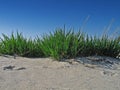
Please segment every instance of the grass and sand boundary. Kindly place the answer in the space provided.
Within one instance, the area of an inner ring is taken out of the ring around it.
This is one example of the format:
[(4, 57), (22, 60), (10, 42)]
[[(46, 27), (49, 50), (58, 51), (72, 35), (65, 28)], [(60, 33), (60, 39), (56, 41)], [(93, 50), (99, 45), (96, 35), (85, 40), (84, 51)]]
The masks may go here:
[[(112, 38), (105, 34), (101, 37), (94, 36), (94, 37), (89, 36), (82, 32), (75, 32), (71, 30), (66, 31), (65, 29), (58, 29), (53, 32), (49, 34), (43, 35), (43, 37), (42, 38), (36, 37), (34, 40), (32, 39), (25, 38), (22, 34), (17, 32), (16, 34), (12, 33), (10, 37), (4, 34), (3, 35), (0, 42), (0, 54), (3, 56), (0, 56), (0, 90), (120, 90), (120, 59), (116, 59), (116, 57), (119, 58), (120, 48), (120, 37)], [(15, 60), (11, 55), (15, 55), (14, 56), (18, 55)], [(60, 61), (67, 61), (65, 62), (58, 62)], [(32, 57), (30, 58), (25, 58), (27, 57)], [(36, 58), (36, 57), (40, 57), (41, 58)]]

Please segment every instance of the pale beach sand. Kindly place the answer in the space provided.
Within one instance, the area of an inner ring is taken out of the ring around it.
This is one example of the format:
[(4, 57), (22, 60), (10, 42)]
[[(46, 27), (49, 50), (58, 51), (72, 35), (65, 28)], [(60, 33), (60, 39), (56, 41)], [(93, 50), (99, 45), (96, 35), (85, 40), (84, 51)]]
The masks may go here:
[(0, 90), (120, 90), (120, 64), (112, 65), (116, 68), (112, 69), (110, 69), (99, 67), (95, 65), (86, 64), (84, 65), (77, 62), (72, 62), (72, 64), (71, 64), (67, 62), (63, 62), (53, 61), (52, 59), (48, 58), (31, 58), (17, 57), (15, 60), (14, 58), (10, 56), (6, 57), (0, 56)]

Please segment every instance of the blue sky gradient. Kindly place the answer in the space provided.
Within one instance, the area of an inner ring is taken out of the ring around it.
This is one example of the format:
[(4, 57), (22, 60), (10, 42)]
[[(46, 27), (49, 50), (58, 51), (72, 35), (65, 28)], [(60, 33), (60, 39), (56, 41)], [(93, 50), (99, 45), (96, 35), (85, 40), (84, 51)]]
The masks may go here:
[(65, 23), (67, 29), (71, 28), (74, 28), (77, 32), (79, 28), (82, 27), (83, 31), (91, 35), (98, 35), (102, 34), (105, 28), (111, 23), (112, 23), (112, 28), (111, 26), (110, 32), (111, 34), (118, 29), (118, 35), (120, 32), (120, 0), (0, 0), (0, 33), (11, 34), (12, 31), (16, 32), (17, 29), (20, 33), (21, 32), (27, 37), (31, 36), (34, 37), (37, 35), (42, 35), (43, 33), (47, 33), (54, 30), (58, 27), (63, 27)]

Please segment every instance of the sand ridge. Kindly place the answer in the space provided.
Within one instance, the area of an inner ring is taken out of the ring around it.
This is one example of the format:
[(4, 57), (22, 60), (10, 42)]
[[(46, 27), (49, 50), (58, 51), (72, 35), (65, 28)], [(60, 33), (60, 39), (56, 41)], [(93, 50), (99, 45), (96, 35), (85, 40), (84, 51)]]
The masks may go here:
[[(49, 58), (32, 58), (16, 57), (16, 59), (15, 59), (11, 56), (6, 57), (0, 56), (0, 90), (120, 90), (120, 65), (118, 64), (114, 65), (118, 68), (112, 69), (98, 67), (95, 65), (94, 64), (92, 65), (88, 63), (86, 64), (81, 64), (77, 62), (61, 62), (55, 61)], [(6, 66), (6, 70), (5, 68)]]

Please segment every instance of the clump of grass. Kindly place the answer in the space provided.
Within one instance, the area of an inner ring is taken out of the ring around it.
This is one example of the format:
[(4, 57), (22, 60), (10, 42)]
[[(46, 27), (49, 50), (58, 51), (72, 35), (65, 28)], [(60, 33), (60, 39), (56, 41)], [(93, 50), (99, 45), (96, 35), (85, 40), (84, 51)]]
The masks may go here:
[(41, 37), (43, 38), (36, 37), (34, 40), (29, 38), (30, 39), (25, 39), (27, 38), (23, 37), (22, 33), (18, 33), (18, 31), (15, 36), (13, 32), (9, 38), (7, 35), (3, 34), (3, 38), (1, 38), (0, 45), (0, 53), (3, 54), (8, 54), (10, 55), (17, 54), (21, 56), (32, 57), (51, 57), (55, 59), (56, 60), (62, 60), (66, 58), (73, 58), (83, 56), (100, 55), (105, 56), (116, 57), (120, 52), (120, 37), (115, 38), (111, 38), (107, 35), (104, 35), (101, 37), (94, 36), (94, 37), (88, 35), (80, 31), (79, 31), (75, 33), (73, 29), (68, 30), (60, 28), (58, 30), (57, 28), (54, 32), (50, 32), (50, 34), (46, 34)]
[(83, 33), (79, 32), (78, 33), (74, 33), (74, 31), (70, 30), (69, 31), (65, 31), (65, 29), (58, 29), (52, 34), (51, 32), (50, 35), (44, 35), (41, 41), (41, 48), (43, 52), (46, 56), (54, 57), (56, 59), (60, 59), (58, 60), (65, 58), (72, 58), (77, 56), (80, 50), (80, 48), (78, 48), (81, 41), (83, 37)]
[(3, 54), (7, 54), (12, 55), (16, 54), (20, 56), (24, 56), (31, 57), (41, 56), (42, 54), (40, 50), (39, 48), (38, 50), (38, 46), (36, 42), (29, 38), (30, 39), (28, 39), (24, 37), (23, 37), (22, 33), (18, 33), (18, 31), (15, 36), (13, 32), (9, 38), (7, 35), (3, 34), (2, 33), (3, 37), (2, 39), (1, 37), (0, 48), (0, 53)]
[[(116, 39), (111, 39), (106, 35), (104, 36), (100, 37), (102, 38), (93, 37), (92, 39), (92, 36), (90, 40), (87, 40), (86, 44), (88, 47), (84, 50), (88, 51), (89, 53), (89, 55), (96, 55), (94, 54), (104, 56), (116, 57), (116, 54), (117, 56), (120, 51), (120, 46), (119, 41), (116, 37)], [(86, 50), (87, 48), (90, 50)]]
[(67, 31), (67, 30), (59, 28), (59, 29), (56, 30), (52, 33), (51, 31), (50, 34), (43, 35), (42, 39), (41, 40), (38, 38), (40, 43), (41, 43), (40, 45), (41, 49), (45, 56), (50, 57), (52, 57), (58, 60), (62, 60), (64, 58), (73, 58), (81, 56), (85, 56), (98, 55), (105, 56), (116, 57), (120, 52), (120, 40), (118, 38), (112, 39), (109, 37), (107, 36), (109, 35), (104, 35), (101, 37), (93, 36), (95, 37), (89, 36), (86, 34), (80, 31), (76, 33), (75, 34), (74, 30), (71, 30), (71, 29)]

